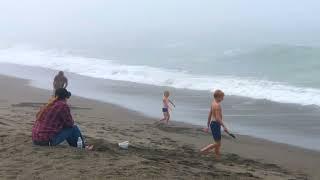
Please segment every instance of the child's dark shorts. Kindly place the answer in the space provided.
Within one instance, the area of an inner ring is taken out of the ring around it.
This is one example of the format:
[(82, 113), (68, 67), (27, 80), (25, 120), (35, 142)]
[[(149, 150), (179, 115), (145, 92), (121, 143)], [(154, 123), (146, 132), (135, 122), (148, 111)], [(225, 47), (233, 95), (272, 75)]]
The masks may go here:
[(164, 113), (168, 112), (168, 108), (162, 108), (162, 112)]
[(215, 141), (221, 141), (221, 127), (220, 123), (219, 123), (216, 121), (211, 121), (210, 126), (213, 138)]

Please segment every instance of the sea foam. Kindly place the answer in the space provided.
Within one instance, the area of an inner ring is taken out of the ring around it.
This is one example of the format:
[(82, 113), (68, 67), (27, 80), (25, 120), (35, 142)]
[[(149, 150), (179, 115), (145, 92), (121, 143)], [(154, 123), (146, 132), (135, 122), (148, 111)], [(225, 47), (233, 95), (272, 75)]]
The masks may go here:
[(168, 86), (176, 88), (182, 88), (194, 90), (207, 90), (222, 89), (228, 95), (243, 96), (258, 99), (265, 99), (277, 102), (288, 103), (292, 103), (304, 105), (316, 105), (320, 106), (320, 89), (291, 86), (283, 83), (261, 80), (253, 78), (242, 78), (230, 76), (217, 76), (192, 74), (185, 71), (178, 70), (136, 65), (129, 65), (121, 64), (116, 61), (102, 59), (82, 57), (54, 51), (32, 49), (32, 48), (16, 48), (8, 48), (0, 49), (0, 63), (6, 63), (47, 68), (54, 70), (62, 70), (86, 76), (105, 79), (126, 81), (159, 86)]

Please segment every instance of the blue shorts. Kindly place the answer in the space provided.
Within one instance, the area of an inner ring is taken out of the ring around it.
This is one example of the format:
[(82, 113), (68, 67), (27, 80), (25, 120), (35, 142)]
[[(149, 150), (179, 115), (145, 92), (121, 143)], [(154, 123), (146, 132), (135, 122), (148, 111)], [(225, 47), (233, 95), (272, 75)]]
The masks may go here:
[(168, 108), (162, 108), (162, 112), (164, 113), (168, 112)]
[(211, 121), (210, 126), (213, 138), (215, 141), (221, 141), (221, 127), (220, 123), (219, 123), (215, 121)]

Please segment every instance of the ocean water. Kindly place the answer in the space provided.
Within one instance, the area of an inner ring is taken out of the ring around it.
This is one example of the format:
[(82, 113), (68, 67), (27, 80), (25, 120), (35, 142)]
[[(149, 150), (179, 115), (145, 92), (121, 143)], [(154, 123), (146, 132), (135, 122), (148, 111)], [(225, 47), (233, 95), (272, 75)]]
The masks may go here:
[(0, 62), (29, 66), (48, 68), (54, 70), (62, 70), (90, 77), (105, 79), (133, 82), (158, 86), (165, 86), (184, 89), (211, 91), (215, 89), (220, 89), (224, 90), (226, 94), (231, 95), (242, 96), (257, 99), (266, 99), (276, 102), (300, 104), (301, 105), (315, 105), (320, 106), (320, 48), (300, 45), (270, 45), (258, 47), (242, 49), (238, 48), (234, 49), (228, 49), (216, 52), (207, 50), (207, 53), (203, 52), (191, 53), (184, 55), (186, 52), (177, 50), (178, 54), (172, 54), (153, 59), (149, 57), (131, 60), (130, 58), (118, 59), (96, 58), (72, 53), (67, 53), (60, 50), (40, 49), (22, 46), (10, 47), (4, 47), (0, 49)]
[(206, 53), (202, 49), (200, 58), (195, 51), (185, 56), (186, 51), (178, 53), (173, 57), (164, 55), (150, 59), (150, 55), (134, 56), (130, 58), (120, 58), (96, 57), (79, 53), (57, 50), (20, 46), (0, 48), (0, 73), (6, 75), (20, 77), (32, 80), (32, 85), (37, 87), (51, 90), (52, 78), (57, 70), (64, 70), (72, 81), (70, 89), (75, 94), (84, 97), (117, 104), (153, 117), (161, 117), (161, 96), (163, 89), (170, 88), (173, 92), (173, 98), (178, 106), (172, 114), (174, 120), (202, 126), (206, 125), (208, 109), (211, 99), (210, 91), (220, 88), (228, 95), (242, 96), (240, 97), (226, 98), (224, 105), (225, 121), (233, 132), (313, 149), (320, 150), (320, 124), (318, 120), (320, 116), (320, 88), (319, 83), (320, 49), (316, 47), (275, 45), (260, 47), (241, 49), (232, 49)]

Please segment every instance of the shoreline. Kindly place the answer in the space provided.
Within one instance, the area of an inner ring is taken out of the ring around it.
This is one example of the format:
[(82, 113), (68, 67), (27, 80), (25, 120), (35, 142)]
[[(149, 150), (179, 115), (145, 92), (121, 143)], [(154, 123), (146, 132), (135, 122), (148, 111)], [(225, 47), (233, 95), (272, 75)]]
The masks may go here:
[[(192, 125), (183, 123), (175, 122), (168, 127), (158, 124), (156, 119), (144, 116), (143, 114), (115, 105), (96, 101), (79, 97), (72, 97), (70, 102), (74, 107), (72, 110), (75, 119), (90, 142), (99, 142), (97, 145), (103, 152), (97, 156), (103, 156), (111, 148), (115, 148), (113, 144), (129, 139), (133, 144), (133, 149), (139, 156), (120, 154), (119, 158), (125, 157), (134, 162), (141, 156), (145, 156), (146, 151), (140, 152), (141, 148), (146, 148), (152, 151), (153, 156), (162, 156), (154, 154), (153, 150), (160, 149), (175, 149), (176, 153), (182, 150), (181, 147), (190, 147), (189, 151), (194, 151), (197, 155), (197, 150), (203, 146), (211, 142), (211, 135), (203, 133), (199, 127)], [(305, 173), (313, 179), (318, 179), (320, 176), (316, 166), (320, 164), (320, 152), (313, 151), (260, 139), (248, 136), (239, 135), (236, 141), (223, 135), (223, 150), (224, 158), (221, 163), (215, 164), (214, 167), (220, 168), (220, 171), (227, 171), (231, 177), (235, 174), (245, 177), (255, 176), (270, 179), (284, 179), (287, 177), (295, 178), (299, 177), (303, 179)], [(35, 150), (29, 147), (31, 145), (30, 141), (31, 127), (34, 115), (38, 108), (36, 103), (45, 102), (50, 95), (50, 91), (30, 87), (27, 80), (23, 80), (4, 76), (0, 76), (0, 82), (3, 92), (0, 100), (2, 115), (0, 121), (0, 130), (1, 128), (0, 140), (5, 142), (3, 147), (0, 151), (3, 152), (3, 165), (7, 165), (15, 159), (12, 155), (18, 158), (25, 158), (20, 154), (9, 147), (14, 147), (14, 141), (21, 142), (21, 138), (24, 139), (25, 144), (18, 145), (30, 150), (29, 154), (33, 154)], [(240, 170), (229, 164), (238, 162), (246, 162), (249, 167), (255, 171), (253, 172), (239, 165)], [(208, 157), (201, 157), (199, 160), (201, 164), (211, 163), (213, 156)], [(27, 172), (22, 171), (23, 177), (35, 177), (34, 168)], [(170, 178), (174, 178), (177, 172), (173, 170), (169, 170), (159, 164), (160, 169), (170, 172)], [(189, 160), (196, 161), (185, 152), (180, 154), (185, 161)], [(178, 164), (170, 168), (182, 168), (193, 165), (188, 163), (182, 167)], [(41, 156), (40, 161), (45, 164), (49, 157)], [(115, 167), (123, 167), (126, 163), (121, 160)], [(91, 160), (81, 156), (84, 163)], [(0, 176), (9, 169), (3, 167), (5, 170), (0, 171)], [(24, 126), (20, 121), (19, 117), (24, 119)], [(15, 140), (7, 143), (6, 138)], [(27, 138), (25, 140), (21, 134), (26, 134)], [(59, 152), (66, 153), (63, 149), (58, 149)], [(165, 160), (160, 159), (156, 161), (161, 163)], [(128, 177), (123, 174), (119, 174), (120, 177)], [(99, 161), (89, 154), (94, 161)], [(203, 173), (208, 177), (213, 177), (209, 174)], [(259, 174), (264, 171), (267, 175)], [(246, 160), (241, 158), (247, 158), (252, 160)], [(22, 155), (28, 153), (23, 151)], [(4, 136), (7, 132), (9, 136)], [(74, 177), (72, 173), (69, 177)], [(174, 157), (168, 156), (169, 159)], [(24, 92), (23, 96), (20, 92)], [(99, 147), (102, 143), (103, 147)], [(207, 172), (204, 168), (203, 172)], [(111, 143), (111, 145), (105, 143)]]
[[(257, 100), (244, 97), (228, 96), (223, 104), (225, 121), (235, 133), (263, 139), (279, 143), (282, 143), (316, 151), (320, 151), (320, 132), (314, 127), (320, 127), (320, 122), (316, 121), (320, 116), (320, 108), (313, 106), (303, 106), (292, 104), (277, 103), (265, 100)], [(86, 98), (118, 105), (125, 108), (141, 113), (149, 118), (161, 117), (162, 115), (160, 111), (161, 107), (160, 99), (162, 94), (162, 89), (168, 89), (173, 92), (178, 107), (173, 113), (173, 120), (197, 126), (202, 126), (206, 123), (208, 107), (210, 103), (211, 92), (186, 90), (162, 87), (143, 85), (135, 83), (108, 80), (96, 79), (70, 73), (67, 73), (71, 81), (71, 91), (76, 95)], [(47, 81), (54, 76), (55, 71), (40, 68), (6, 64), (0, 64), (4, 67), (0, 72), (10, 76), (21, 77), (30, 80), (30, 86), (38, 88), (51, 87), (51, 81)], [(301, 119), (306, 124), (301, 124)]]

